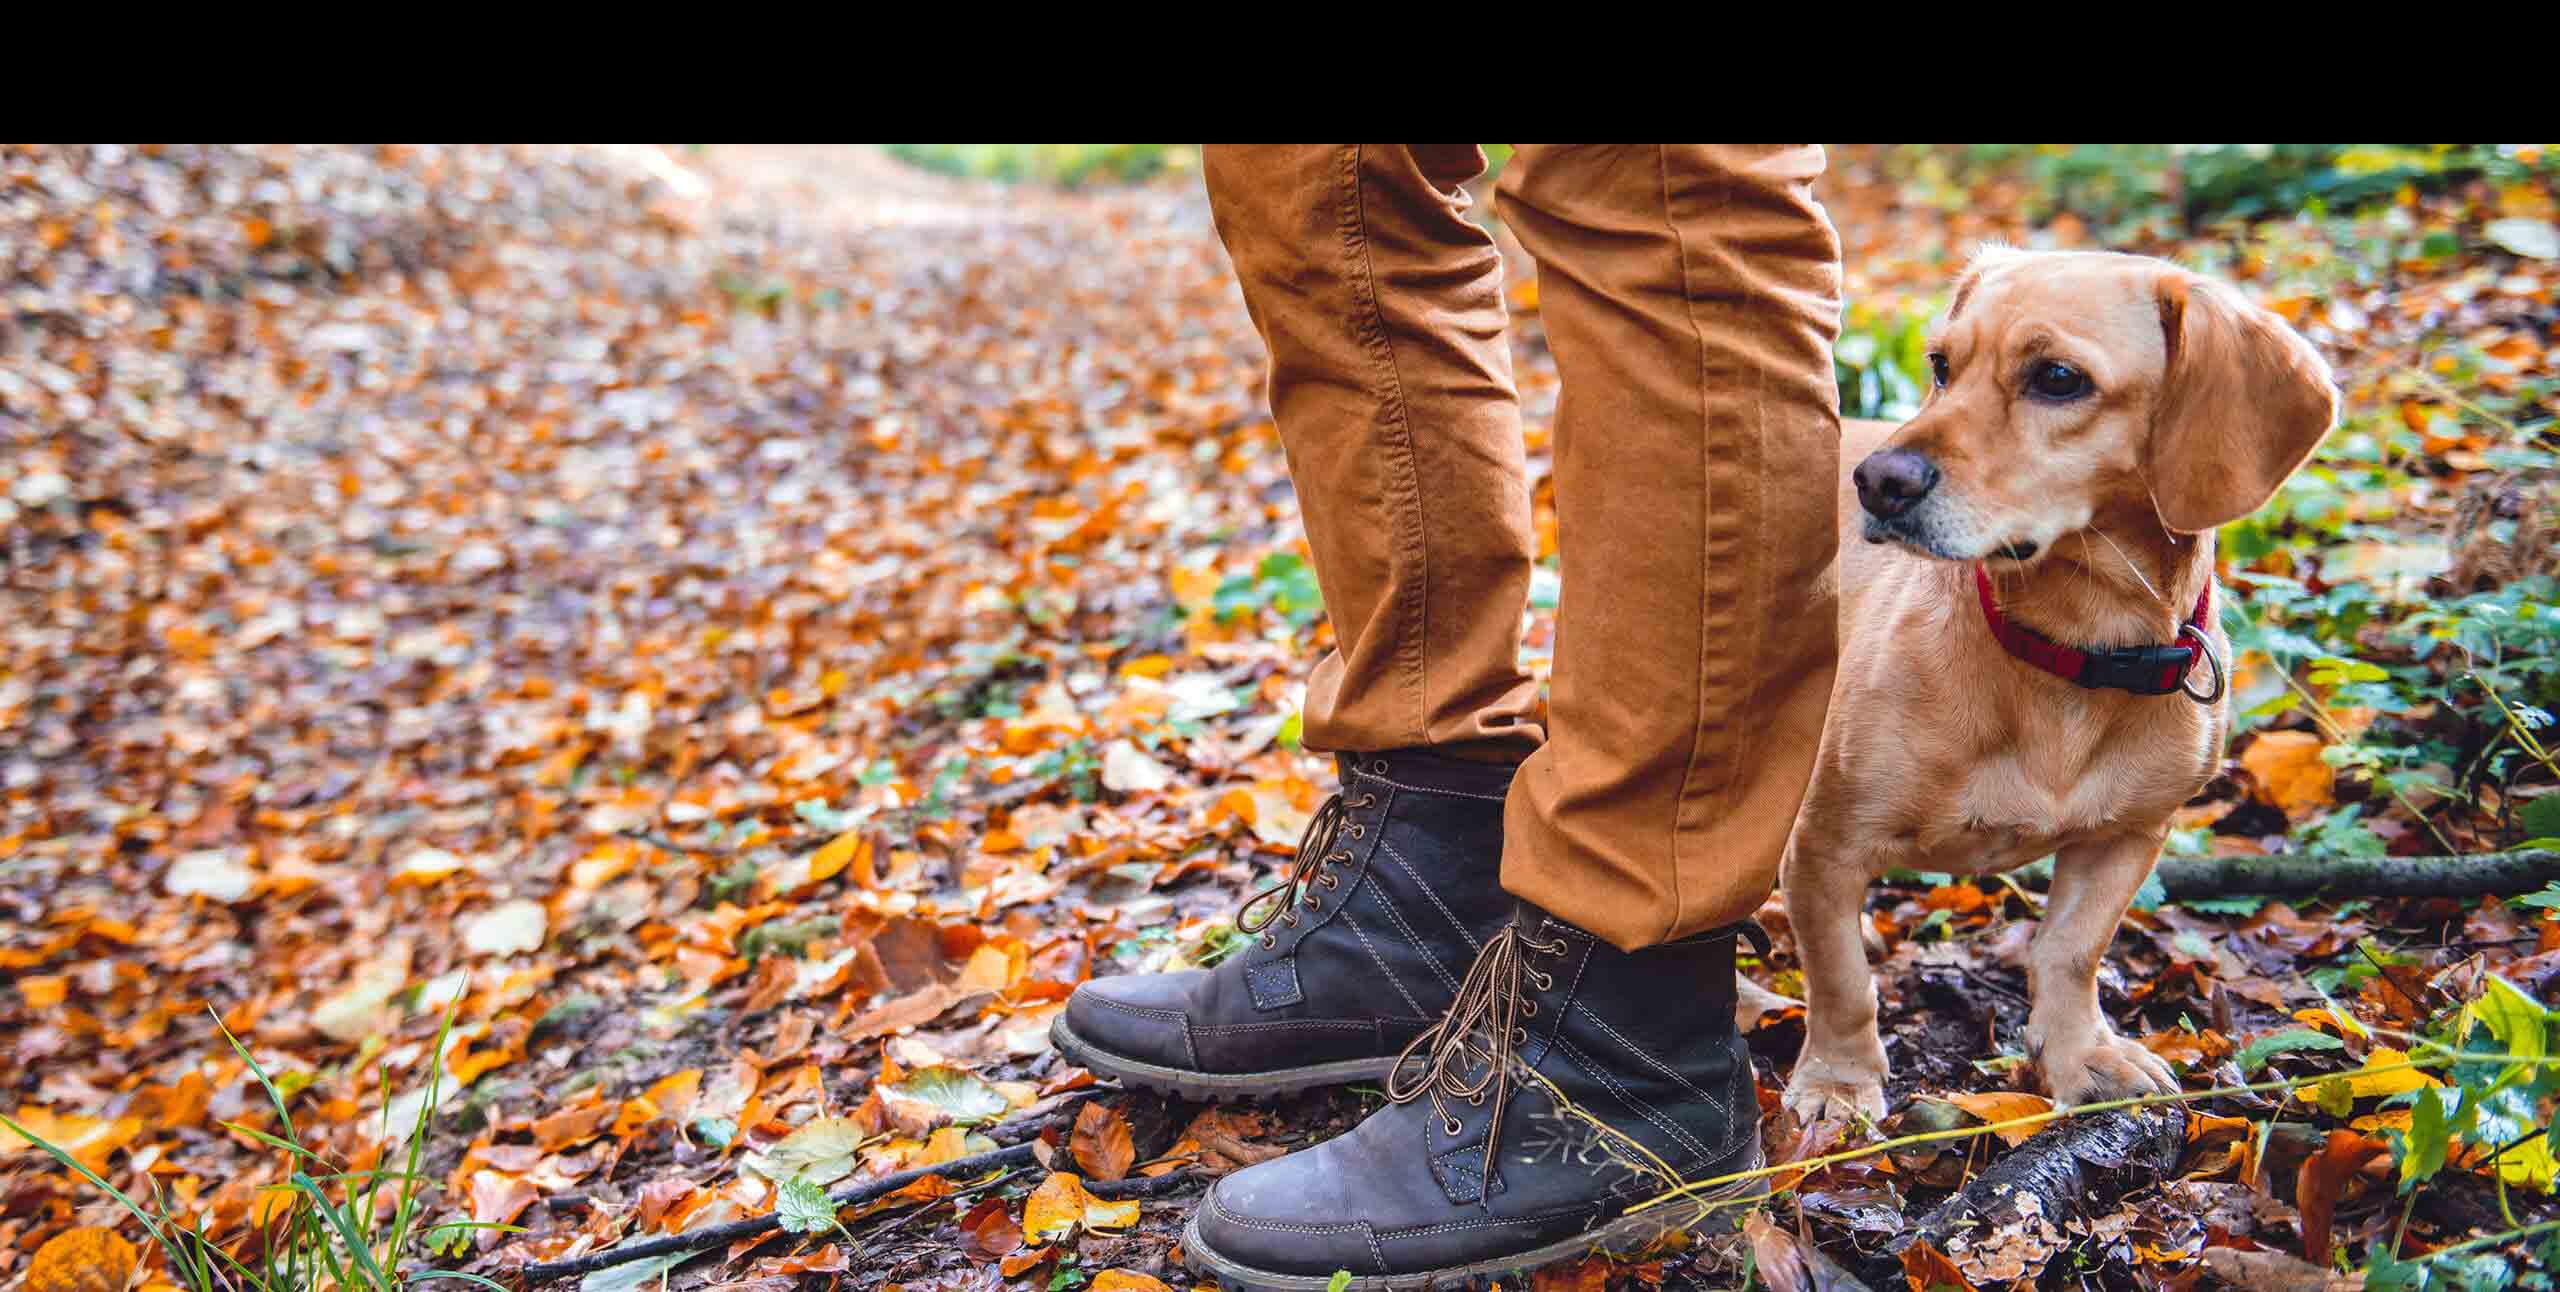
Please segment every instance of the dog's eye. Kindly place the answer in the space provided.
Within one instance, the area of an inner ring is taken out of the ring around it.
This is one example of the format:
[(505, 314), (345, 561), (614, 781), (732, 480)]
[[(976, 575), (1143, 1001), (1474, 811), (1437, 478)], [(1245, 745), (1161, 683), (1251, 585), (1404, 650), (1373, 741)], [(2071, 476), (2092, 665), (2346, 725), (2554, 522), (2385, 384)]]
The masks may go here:
[(2090, 392), (2091, 384), (2086, 374), (2067, 364), (2051, 361), (2040, 361), (2033, 366), (2028, 375), (2027, 389), (2037, 397), (2052, 400), (2069, 400), (2076, 399)]
[(1944, 353), (1931, 352), (1927, 356), (1935, 385), (1942, 388), (1950, 382), (1950, 365)]

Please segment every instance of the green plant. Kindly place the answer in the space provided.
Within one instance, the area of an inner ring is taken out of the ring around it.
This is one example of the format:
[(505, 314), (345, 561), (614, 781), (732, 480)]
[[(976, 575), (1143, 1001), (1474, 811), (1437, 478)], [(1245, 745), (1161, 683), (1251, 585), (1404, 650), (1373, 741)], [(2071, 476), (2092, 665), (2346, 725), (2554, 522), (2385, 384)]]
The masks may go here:
[(1845, 326), (1833, 350), (1842, 416), (1900, 422), (1915, 415), (1931, 387), (1926, 356), (1926, 333), (1933, 309), (1919, 308), (1890, 314), (1855, 305), (1847, 312)]
[(1186, 146), (1163, 144), (884, 144), (889, 155), (922, 169), (969, 178), (1019, 182), (1029, 181), (1073, 187), (1098, 180), (1119, 183), (1138, 182), (1170, 169), (1183, 169), (1190, 161)]
[(1220, 582), (1214, 594), (1214, 612), (1221, 621), (1231, 621), (1267, 608), (1279, 612), (1293, 628), (1303, 628), (1323, 612), (1322, 596), (1311, 565), (1295, 553), (1279, 552), (1264, 556), (1252, 574), (1233, 575)]
[[(253, 1242), (232, 1245), (249, 1254), (245, 1260), (220, 1242), (201, 1213), (191, 1220), (176, 1212), (154, 1186), (147, 1205), (115, 1186), (75, 1157), (2, 1114), (0, 1122), (104, 1193), (138, 1221), (163, 1255), (170, 1276), (191, 1292), (400, 1292), (434, 1280), (455, 1280), (501, 1292), (502, 1286), (479, 1275), (449, 1270), (406, 1271), (403, 1257), (437, 1254), (459, 1244), (474, 1229), (513, 1229), (469, 1220), (423, 1225), (428, 1197), (435, 1188), (422, 1170), (427, 1130), (441, 1096), (442, 1063), (433, 1062), (399, 1166), (337, 1171), (301, 1140), (288, 1106), (290, 1095), (216, 1016), (214, 1024), (266, 1093), (281, 1135), (226, 1121), (224, 1128), (284, 1153), (289, 1169), (285, 1203), (269, 1212)], [(443, 1055), (454, 1019), (449, 1011), (430, 1054)], [(385, 1071), (383, 1095), (386, 1132), (393, 1107)]]

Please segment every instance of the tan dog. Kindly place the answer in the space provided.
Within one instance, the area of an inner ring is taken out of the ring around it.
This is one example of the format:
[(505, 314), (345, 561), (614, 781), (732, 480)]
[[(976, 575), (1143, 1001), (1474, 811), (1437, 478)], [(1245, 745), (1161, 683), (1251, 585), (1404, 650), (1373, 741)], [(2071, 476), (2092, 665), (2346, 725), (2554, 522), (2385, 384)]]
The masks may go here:
[[(2324, 360), (2281, 320), (2220, 285), (2157, 260), (2116, 254), (2030, 253), (1990, 247), (1968, 268), (1929, 346), (1938, 389), (1904, 427), (1852, 422), (1844, 439), (1841, 662), (1813, 781), (1793, 831), (1781, 878), (1808, 988), (1808, 1039), (1788, 1086), (1787, 1105), (1801, 1116), (1883, 1115), (1886, 1067), (1861, 932), (1864, 892), (1888, 867), (1981, 875), (2056, 856), (2048, 906), (2030, 953), (2031, 1010), (2024, 1040), (2054, 1098), (2066, 1105), (2177, 1087), (2164, 1062), (2114, 1030), (2099, 1009), (2095, 972), (2121, 918), (2156, 861), (2171, 815), (2216, 773), (2228, 728), (2218, 610), (2196, 615), (2212, 584), (2213, 529), (2256, 510), (2317, 446), (2334, 418), (2335, 394)], [(2052, 642), (2087, 647), (2183, 647), (2177, 656), (2114, 657), (2113, 676), (2181, 685), (2189, 694), (2083, 688), (2003, 646), (1977, 593), (1976, 566), (1987, 572), (1999, 616)]]

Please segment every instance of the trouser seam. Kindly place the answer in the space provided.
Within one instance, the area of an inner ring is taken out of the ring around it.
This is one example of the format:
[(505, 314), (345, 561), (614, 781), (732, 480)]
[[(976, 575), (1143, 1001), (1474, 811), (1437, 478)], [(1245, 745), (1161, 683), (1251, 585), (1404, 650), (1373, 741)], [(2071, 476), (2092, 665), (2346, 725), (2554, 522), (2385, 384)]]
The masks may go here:
[[(1427, 616), (1429, 577), (1428, 545), (1409, 413), (1377, 286), (1374, 261), (1368, 246), (1362, 165), (1364, 145), (1344, 145), (1338, 178), (1341, 201), (1339, 212), (1344, 252), (1359, 312), (1355, 327), (1376, 368), (1379, 411), (1389, 462), (1389, 525), (1395, 531), (1389, 578), (1396, 589), (1395, 638), (1403, 689), (1410, 707), (1407, 743), (1427, 744), (1428, 706)], [(1397, 579), (1394, 561), (1411, 558), (1418, 567), (1413, 579)]]

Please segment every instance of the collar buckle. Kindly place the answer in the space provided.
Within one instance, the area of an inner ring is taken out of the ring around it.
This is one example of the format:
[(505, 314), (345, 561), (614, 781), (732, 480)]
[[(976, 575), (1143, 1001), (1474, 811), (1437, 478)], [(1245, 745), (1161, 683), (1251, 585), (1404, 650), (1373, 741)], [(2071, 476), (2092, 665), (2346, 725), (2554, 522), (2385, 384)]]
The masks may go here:
[(2082, 666), (2074, 682), (2085, 689), (2114, 689), (2140, 695), (2165, 695), (2178, 690), (2196, 661), (2197, 650), (2192, 645), (2182, 644), (2102, 648), (2081, 648)]

